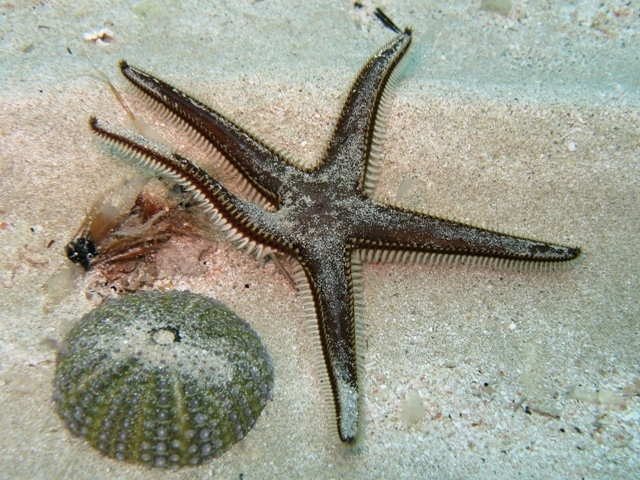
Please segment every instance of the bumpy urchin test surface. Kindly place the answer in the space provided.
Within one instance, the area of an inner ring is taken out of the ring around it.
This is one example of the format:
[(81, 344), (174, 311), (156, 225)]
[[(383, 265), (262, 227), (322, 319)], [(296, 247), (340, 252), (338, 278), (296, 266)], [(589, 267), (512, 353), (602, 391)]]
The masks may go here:
[(247, 323), (217, 301), (190, 292), (140, 292), (135, 294), (107, 302), (87, 314), (68, 334), (64, 351), (59, 355), (55, 381), (55, 399), (60, 415), (73, 433), (83, 437), (94, 447), (110, 457), (162, 467), (176, 467), (204, 463), (221, 454), (246, 435), (258, 418), (270, 397), (273, 384), (273, 368), (269, 357), (260, 339)]

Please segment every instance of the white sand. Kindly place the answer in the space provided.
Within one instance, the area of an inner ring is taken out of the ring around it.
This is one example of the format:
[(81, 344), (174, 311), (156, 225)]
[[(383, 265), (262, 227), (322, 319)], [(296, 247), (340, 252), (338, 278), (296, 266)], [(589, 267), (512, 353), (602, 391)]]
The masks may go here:
[[(0, 478), (240, 478), (375, 478), (386, 477), (565, 478), (630, 477), (640, 472), (640, 287), (640, 231), (639, 7), (621, 2), (516, 2), (508, 18), (479, 10), (479, 0), (448, 8), (445, 2), (380, 2), (392, 19), (415, 28), (413, 53), (392, 110), (380, 194), (391, 201), (405, 176), (416, 178), (402, 203), (442, 215), (542, 239), (584, 247), (585, 259), (568, 272), (537, 273), (399, 265), (365, 267), (366, 343), (365, 387), (367, 420), (363, 453), (346, 456), (330, 433), (328, 407), (322, 404), (302, 323), (302, 308), (290, 286), (271, 264), (264, 266), (221, 245), (205, 278), (176, 279), (177, 286), (204, 292), (228, 304), (261, 334), (273, 357), (277, 374), (275, 396), (246, 440), (209, 466), (172, 473), (147, 469), (103, 458), (64, 428), (51, 403), (55, 353), (40, 343), (44, 338), (61, 338), (67, 326), (93, 307), (80, 282), (57, 304), (47, 305), (43, 284), (68, 263), (63, 252), (96, 196), (137, 171), (107, 153), (86, 127), (89, 114), (124, 125), (125, 113), (88, 62), (102, 69), (138, 109), (116, 67), (121, 57), (169, 81), (256, 130), (272, 144), (309, 163), (320, 156), (350, 84), (364, 61), (393, 35), (374, 21), (347, 1), (285, 2), (264, 1), (180, 2), (143, 0), (135, 2), (3, 2), (0, 7), (0, 224), (1, 254), (0, 403)], [(85, 41), (83, 34), (105, 27), (114, 33), (114, 42), (101, 46)]]

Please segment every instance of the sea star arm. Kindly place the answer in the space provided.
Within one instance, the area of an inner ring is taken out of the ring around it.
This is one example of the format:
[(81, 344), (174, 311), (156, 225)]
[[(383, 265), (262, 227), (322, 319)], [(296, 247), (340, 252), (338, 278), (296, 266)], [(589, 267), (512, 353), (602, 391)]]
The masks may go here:
[(253, 188), (275, 206), (279, 204), (277, 193), (282, 186), (285, 178), (296, 167), (254, 135), (214, 110), (161, 80), (121, 61), (120, 67), (123, 74), (132, 84), (157, 106), (163, 107), (167, 115), (173, 119), (177, 117), (190, 132), (215, 148), (242, 176)]
[(298, 258), (299, 272), (296, 276), (298, 287), (307, 311), (309, 330), (317, 332), (321, 350), (316, 356), (318, 374), (325, 389), (325, 400), (333, 404), (337, 431), (342, 442), (352, 445), (357, 443), (362, 427), (361, 396), (358, 371), (359, 361), (357, 357), (357, 336), (358, 326), (356, 320), (357, 295), (360, 289), (359, 271), (360, 263), (353, 264), (351, 250), (336, 246), (337, 251), (335, 255), (316, 255), (306, 252)]
[(580, 249), (518, 237), (439, 218), (425, 214), (386, 205), (375, 204), (371, 216), (375, 218), (364, 225), (362, 235), (353, 243), (359, 248), (366, 250), (363, 258), (370, 260), (430, 261), (441, 260), (443, 255), (449, 255), (448, 259), (470, 257), (472, 262), (482, 258), (488, 259), (493, 263), (503, 263), (516, 264), (528, 262), (537, 262), (541, 264), (561, 264), (576, 259), (580, 254)]
[(350, 90), (327, 149), (319, 166), (323, 170), (340, 169), (340, 175), (345, 184), (357, 184), (361, 190), (368, 194), (374, 189), (377, 178), (377, 170), (380, 159), (382, 138), (385, 128), (387, 114), (386, 110), (390, 102), (388, 96), (389, 86), (394, 83), (396, 68), (408, 50), (411, 42), (412, 34), (410, 29), (405, 29), (377, 53), (371, 57), (361, 70)]
[(213, 177), (189, 160), (168, 149), (132, 132), (105, 124), (92, 117), (90, 121), (90, 127), (96, 134), (128, 155), (130, 160), (175, 183), (179, 184), (187, 191), (192, 192), (193, 198), (211, 218), (212, 224), (224, 233), (228, 240), (247, 253), (254, 253), (258, 258), (283, 246), (276, 242), (274, 233), (270, 231), (273, 213), (264, 210), (252, 203), (238, 198)]

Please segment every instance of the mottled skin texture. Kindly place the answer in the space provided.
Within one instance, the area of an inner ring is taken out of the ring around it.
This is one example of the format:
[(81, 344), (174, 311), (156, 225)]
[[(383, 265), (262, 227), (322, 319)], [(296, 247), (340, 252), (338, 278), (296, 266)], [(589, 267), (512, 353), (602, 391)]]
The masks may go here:
[(188, 160), (136, 136), (102, 124), (92, 118), (91, 125), (95, 132), (156, 171), (196, 192), (196, 197), (211, 214), (215, 224), (226, 230), (228, 238), (246, 250), (263, 254), (255, 245), (284, 254), (297, 268), (296, 281), (306, 308), (312, 308), (318, 331), (340, 440), (346, 444), (356, 444), (362, 429), (362, 402), (358, 374), (356, 323), (359, 287), (360, 252), (387, 251), (393, 260), (422, 261), (435, 255), (458, 255), (468, 257), (487, 257), (507, 260), (561, 263), (579, 257), (579, 249), (519, 238), (458, 223), (380, 203), (370, 196), (375, 185), (381, 133), (376, 126), (378, 115), (388, 104), (384, 90), (392, 80), (394, 70), (409, 48), (412, 36), (409, 29), (400, 33), (366, 63), (352, 86), (326, 151), (315, 168), (301, 168), (250, 133), (215, 111), (159, 80), (122, 62), (121, 71), (140, 91), (188, 125), (189, 129), (214, 147), (273, 208), (265, 209), (232, 194), (214, 178)]

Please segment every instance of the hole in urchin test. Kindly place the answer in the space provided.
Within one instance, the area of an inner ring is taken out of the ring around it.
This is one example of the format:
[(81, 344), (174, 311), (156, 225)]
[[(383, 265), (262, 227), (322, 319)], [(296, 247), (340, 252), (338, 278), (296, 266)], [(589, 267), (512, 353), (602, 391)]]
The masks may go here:
[(180, 334), (178, 329), (174, 327), (164, 327), (162, 328), (154, 329), (151, 333), (151, 337), (154, 342), (159, 345), (168, 345), (172, 343), (180, 342), (181, 340)]

